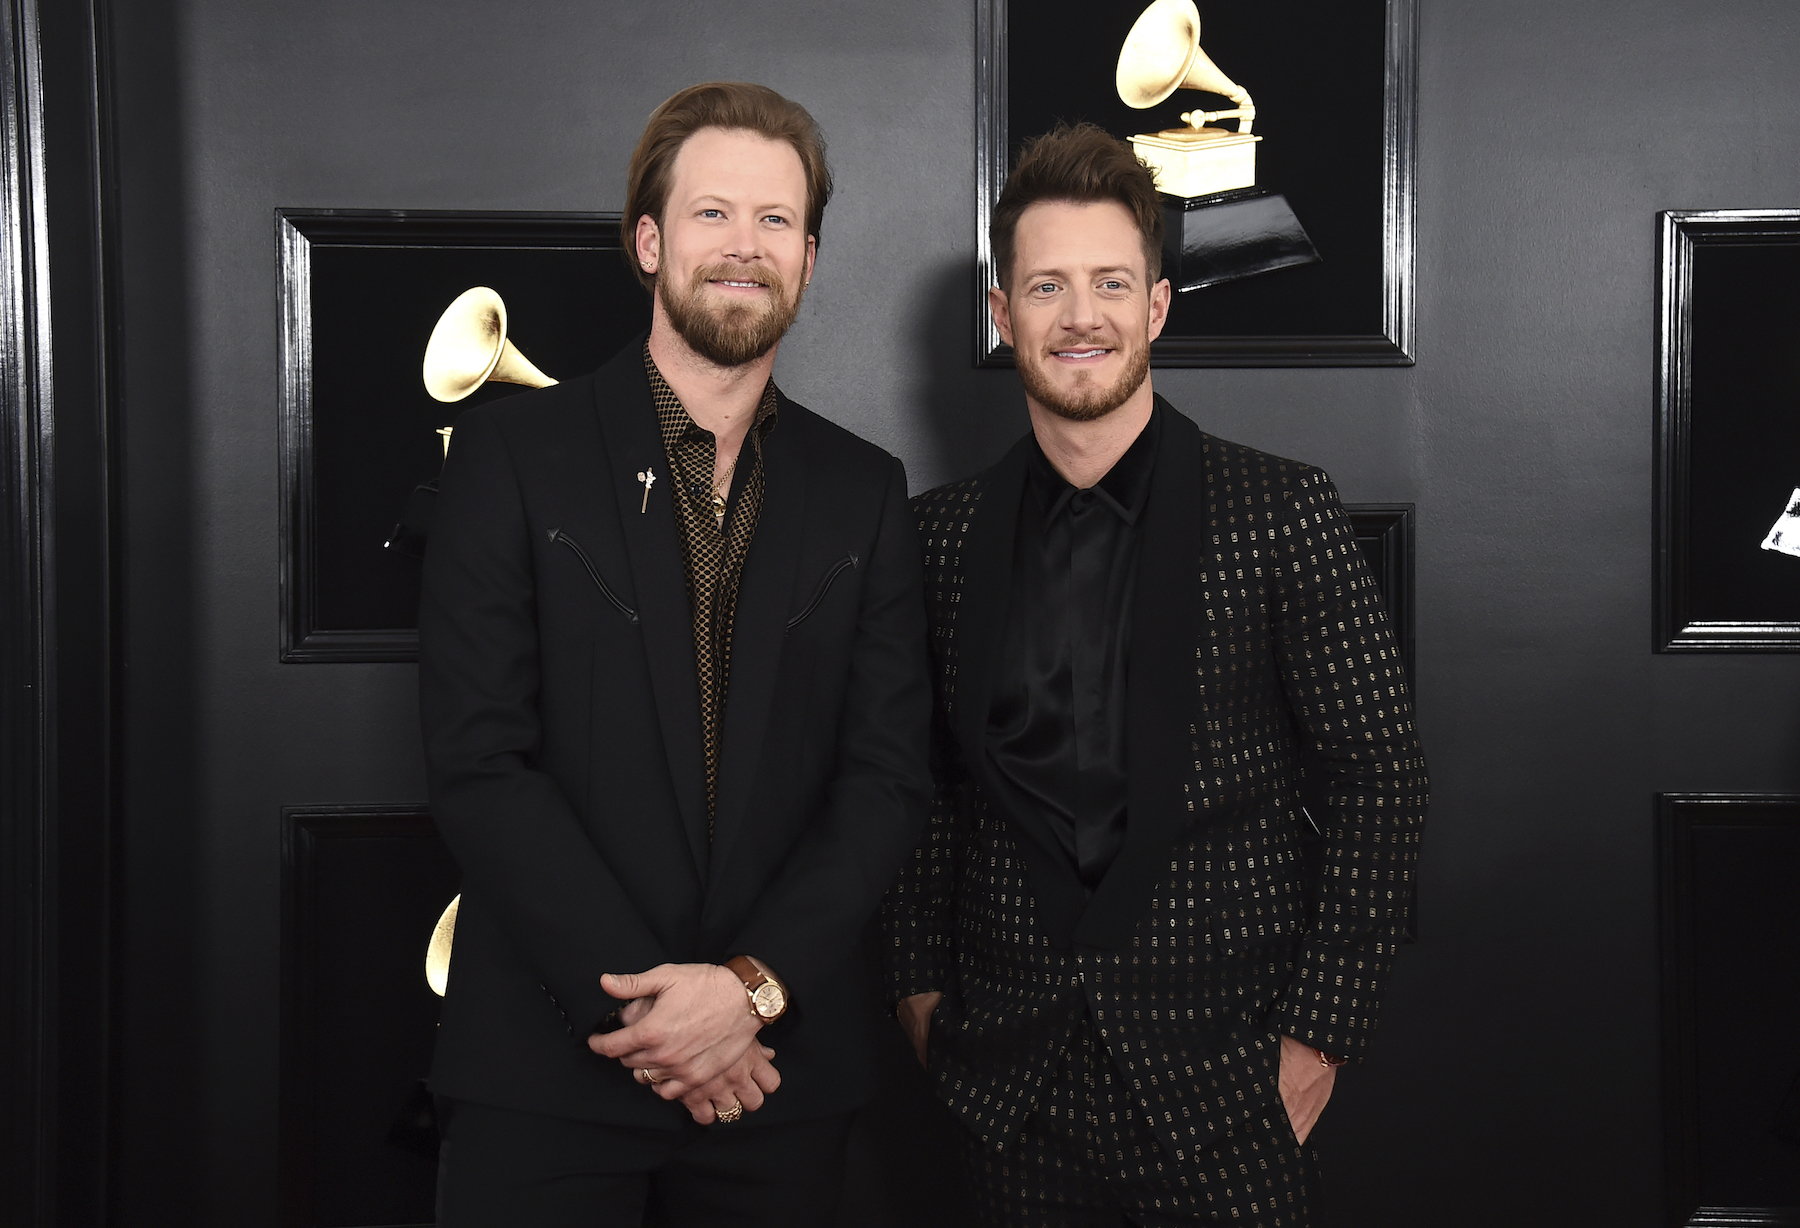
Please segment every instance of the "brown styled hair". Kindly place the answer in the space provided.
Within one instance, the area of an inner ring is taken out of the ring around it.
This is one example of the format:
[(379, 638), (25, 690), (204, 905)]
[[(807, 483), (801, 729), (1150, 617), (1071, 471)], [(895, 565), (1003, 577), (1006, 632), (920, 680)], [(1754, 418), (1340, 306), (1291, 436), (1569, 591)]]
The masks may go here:
[(654, 276), (644, 271), (636, 258), (637, 219), (647, 214), (661, 226), (675, 160), (682, 145), (699, 130), (709, 127), (748, 131), (772, 140), (785, 141), (798, 153), (805, 175), (807, 194), (806, 232), (817, 241), (822, 215), (833, 189), (822, 132), (808, 111), (764, 85), (738, 82), (711, 82), (691, 86), (670, 97), (652, 113), (629, 163), (626, 203), (620, 226), (625, 258), (646, 288), (654, 286)]
[(1150, 286), (1160, 277), (1164, 231), (1163, 214), (1152, 172), (1139, 160), (1129, 145), (1090, 122), (1070, 126), (1063, 123), (1026, 143), (1000, 195), (990, 223), (990, 238), (997, 280), (1003, 291), (1010, 287), (1017, 225), (1026, 208), (1036, 203), (1056, 201), (1082, 204), (1109, 201), (1123, 205), (1133, 218), (1141, 234)]

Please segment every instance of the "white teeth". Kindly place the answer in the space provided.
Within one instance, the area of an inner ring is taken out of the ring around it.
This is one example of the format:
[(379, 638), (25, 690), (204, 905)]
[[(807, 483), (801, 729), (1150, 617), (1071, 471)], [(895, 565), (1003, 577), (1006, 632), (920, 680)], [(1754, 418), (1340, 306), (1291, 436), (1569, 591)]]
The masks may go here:
[(1078, 359), (1088, 358), (1107, 353), (1106, 349), (1095, 349), (1080, 351), (1056, 351), (1057, 356)]
[(723, 280), (720, 284), (724, 284), (730, 286), (746, 288), (760, 288), (763, 283), (744, 281)]

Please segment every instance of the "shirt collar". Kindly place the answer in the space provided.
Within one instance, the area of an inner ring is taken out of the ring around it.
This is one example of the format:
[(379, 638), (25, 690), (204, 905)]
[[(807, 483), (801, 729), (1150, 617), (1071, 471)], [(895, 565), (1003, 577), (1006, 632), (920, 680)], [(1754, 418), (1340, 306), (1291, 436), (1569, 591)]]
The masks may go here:
[[(1108, 507), (1129, 525), (1135, 525), (1146, 504), (1162, 429), (1160, 404), (1153, 404), (1152, 411), (1144, 428), (1122, 456), (1091, 490), (1097, 503)], [(1028, 463), (1028, 478), (1044, 509), (1046, 520), (1055, 519), (1079, 493), (1053, 466), (1034, 437)]]
[[(671, 405), (679, 410), (679, 414), (659, 414), (665, 446), (671, 448), (685, 438), (712, 441), (712, 433), (695, 423), (652, 359), (647, 338), (641, 353), (654, 405)], [(775, 425), (778, 414), (778, 390), (771, 377), (766, 383), (753, 421), (756, 437), (765, 437)]]

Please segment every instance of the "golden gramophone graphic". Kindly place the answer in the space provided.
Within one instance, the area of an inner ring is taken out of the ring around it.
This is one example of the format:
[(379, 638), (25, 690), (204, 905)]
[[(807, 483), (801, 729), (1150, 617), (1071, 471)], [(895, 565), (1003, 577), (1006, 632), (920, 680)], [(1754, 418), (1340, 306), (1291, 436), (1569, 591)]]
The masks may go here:
[(429, 942), (425, 962), (425, 973), (428, 985), (439, 997), (445, 996), (447, 988), (451, 953), (460, 898), (460, 893), (450, 903), (441, 915), (435, 926)]
[[(1152, 170), (1165, 200), (1165, 272), (1179, 290), (1190, 290), (1284, 267), (1316, 262), (1321, 258), (1282, 194), (1256, 190), (1256, 145), (1265, 138), (1251, 131), (1258, 112), (1249, 92), (1219, 69), (1200, 44), (1201, 20), (1194, 0), (1152, 0), (1123, 41), (1114, 81), (1120, 99), (1135, 109), (1155, 108), (1181, 89), (1223, 96), (1235, 105), (1225, 109), (1181, 112), (1183, 126), (1130, 137), (1135, 153)], [(1208, 126), (1223, 119), (1236, 119), (1237, 130)]]
[[(559, 383), (530, 362), (508, 337), (508, 315), (502, 298), (491, 288), (478, 286), (461, 293), (441, 315), (428, 340), (422, 366), (423, 382), (428, 393), (439, 402), (453, 403), (463, 400), (486, 383), (497, 381), (538, 388)], [(437, 487), (435, 481), (415, 486), (384, 546), (411, 557), (422, 558)], [(453, 427), (438, 428), (446, 458)]]
[[(423, 382), (429, 394), (442, 403), (460, 402), (488, 381), (497, 381), (537, 388), (558, 384), (526, 359), (507, 336), (508, 319), (504, 302), (494, 290), (479, 285), (462, 293), (444, 311), (430, 336), (423, 361)], [(452, 428), (440, 428), (446, 456)]]
[[(1135, 152), (1155, 172), (1159, 188), (1171, 196), (1197, 197), (1256, 185), (1255, 144), (1263, 139), (1251, 133), (1256, 111), (1250, 94), (1223, 73), (1200, 46), (1200, 17), (1193, 0), (1156, 0), (1138, 17), (1126, 39), (1116, 69), (1116, 88), (1121, 99), (1136, 110), (1154, 107), (1182, 88), (1228, 97), (1236, 106), (1216, 111), (1197, 110), (1181, 114), (1185, 126), (1131, 137)], [(1236, 131), (1204, 125), (1228, 117), (1240, 121)]]

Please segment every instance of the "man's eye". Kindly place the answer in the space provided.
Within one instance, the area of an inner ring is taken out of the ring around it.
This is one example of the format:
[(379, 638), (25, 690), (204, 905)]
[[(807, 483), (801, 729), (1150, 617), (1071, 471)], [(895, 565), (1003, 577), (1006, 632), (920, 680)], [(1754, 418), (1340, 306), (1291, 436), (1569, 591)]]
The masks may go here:
[(764, 219), (765, 222), (777, 225), (787, 225), (787, 219), (780, 215), (767, 215)]
[(701, 211), (701, 217), (711, 218), (723, 216), (720, 210), (712, 208), (708, 208)]
[(1048, 282), (1040, 283), (1033, 289), (1040, 294), (1047, 294), (1053, 292), (1057, 289), (1056, 283)]

